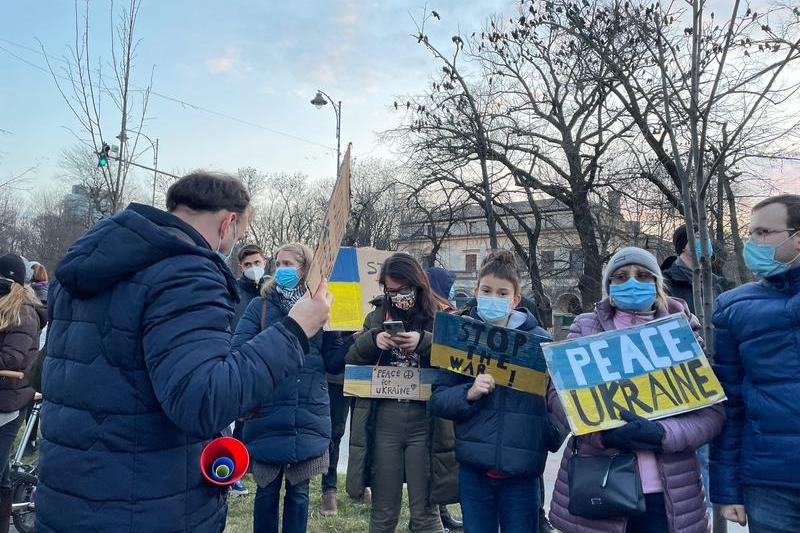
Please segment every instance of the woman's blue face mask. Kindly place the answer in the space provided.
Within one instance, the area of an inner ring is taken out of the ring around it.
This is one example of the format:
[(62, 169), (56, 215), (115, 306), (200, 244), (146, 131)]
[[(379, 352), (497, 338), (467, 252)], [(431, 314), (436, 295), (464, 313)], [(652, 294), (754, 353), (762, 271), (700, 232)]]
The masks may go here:
[(298, 268), (294, 267), (285, 267), (280, 267), (275, 270), (275, 282), (281, 287), (285, 289), (294, 289), (299, 282)]
[(619, 284), (613, 284), (609, 286), (609, 294), (615, 306), (624, 311), (629, 311), (638, 312), (650, 310), (652, 307), (657, 295), (655, 282), (640, 282), (633, 278), (629, 278), (625, 283)]

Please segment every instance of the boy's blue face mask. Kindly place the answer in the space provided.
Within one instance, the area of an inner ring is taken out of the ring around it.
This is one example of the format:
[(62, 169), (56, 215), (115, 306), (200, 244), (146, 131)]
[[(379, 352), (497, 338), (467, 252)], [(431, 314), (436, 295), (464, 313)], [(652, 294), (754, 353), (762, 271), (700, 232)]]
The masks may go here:
[(457, 307), (455, 292), (455, 287), (451, 285), (448, 298), (452, 306), (455, 308)]
[(509, 300), (501, 297), (485, 296), (477, 296), (477, 313), (485, 322), (498, 322), (508, 317), (511, 312)]
[[(709, 239), (707, 243), (708, 253), (709, 258), (713, 257), (714, 254), (713, 247), (711, 239)], [(702, 256), (701, 243), (699, 239), (695, 242), (696, 249), (696, 253), (698, 258)]]
[(640, 312), (650, 310), (656, 298), (656, 287), (654, 282), (643, 283), (631, 278), (623, 284), (613, 284), (609, 286), (609, 294), (617, 308), (626, 311)]
[(744, 258), (746, 265), (751, 272), (758, 277), (765, 278), (778, 275), (784, 273), (790, 269), (793, 263), (800, 255), (788, 262), (780, 262), (775, 259), (777, 248), (799, 233), (795, 232), (786, 239), (777, 245), (756, 243), (750, 240), (746, 241), (744, 245)]

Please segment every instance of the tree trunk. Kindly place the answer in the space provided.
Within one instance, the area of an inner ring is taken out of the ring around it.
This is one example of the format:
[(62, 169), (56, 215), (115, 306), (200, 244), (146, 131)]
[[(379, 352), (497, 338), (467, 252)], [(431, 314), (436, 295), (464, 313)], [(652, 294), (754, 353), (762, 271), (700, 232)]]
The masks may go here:
[(736, 199), (731, 189), (730, 179), (727, 175), (724, 181), (724, 185), (728, 207), (731, 231), (731, 235), (734, 251), (734, 258), (736, 262), (736, 277), (735, 281), (737, 286), (743, 284), (749, 278), (749, 274), (743, 258), (743, 243), (741, 238), (737, 210)]
[(584, 260), (583, 271), (578, 286), (581, 295), (582, 305), (583, 310), (589, 310), (602, 299), (603, 289), (601, 285), (602, 275), (602, 263), (599, 252), (593, 218), (591, 212), (588, 196), (585, 190), (574, 190), (573, 205), (571, 206), (575, 228), (579, 237)]

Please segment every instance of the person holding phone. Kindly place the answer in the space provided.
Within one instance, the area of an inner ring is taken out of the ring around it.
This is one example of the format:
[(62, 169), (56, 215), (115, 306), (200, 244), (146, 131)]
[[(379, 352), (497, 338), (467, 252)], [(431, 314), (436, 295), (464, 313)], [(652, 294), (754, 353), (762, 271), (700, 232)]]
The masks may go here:
[[(352, 498), (359, 499), (368, 485), (373, 490), (369, 533), (391, 533), (395, 531), (400, 514), (403, 483), (407, 482), (412, 531), (416, 533), (441, 533), (443, 529), (436, 505), (457, 502), (457, 468), (453, 448), (453, 431), (451, 422), (431, 416), (426, 401), (356, 398), (351, 424), (350, 449), (347, 477), (347, 491)], [(422, 268), (410, 255), (399, 253), (390, 257), (382, 266), (379, 280), (384, 289), (384, 297), (372, 302), (377, 306), (365, 319), (363, 332), (357, 337), (346, 358), (348, 364), (429, 368), (434, 316), (437, 311), (447, 309), (450, 304), (433, 292)]]

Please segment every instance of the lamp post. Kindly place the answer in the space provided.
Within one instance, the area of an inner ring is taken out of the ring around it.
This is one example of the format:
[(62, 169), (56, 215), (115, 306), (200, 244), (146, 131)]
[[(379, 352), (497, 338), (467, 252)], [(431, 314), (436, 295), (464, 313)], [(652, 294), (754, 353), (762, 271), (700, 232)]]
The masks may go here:
[[(141, 132), (137, 132), (129, 130), (124, 130), (126, 131), (144, 137), (149, 142), (154, 153), (153, 162), (153, 171), (154, 169), (153, 179), (152, 196), (151, 205), (155, 206), (155, 201), (157, 178), (159, 172), (157, 168), (159, 144), (159, 139), (156, 138), (155, 142), (145, 134)], [(124, 144), (128, 138), (127, 134), (124, 131), (116, 137)]]
[(338, 101), (338, 105), (329, 95), (318, 89), (316, 96), (309, 102), (318, 108), (321, 108), (330, 102), (335, 113), (336, 119), (337, 156), (337, 163), (335, 176), (338, 177), (340, 166), (340, 137), (341, 115), (341, 101)]

